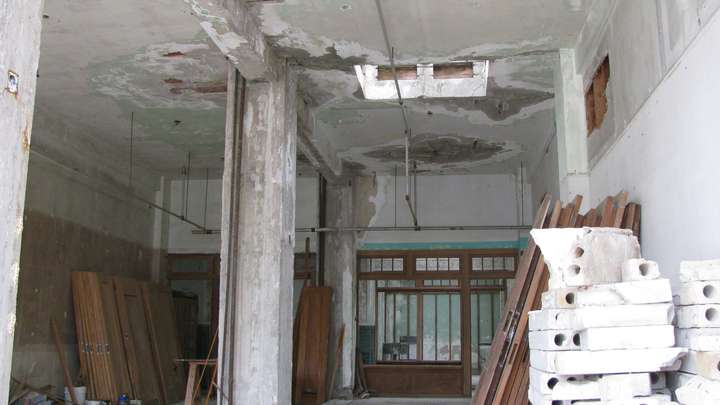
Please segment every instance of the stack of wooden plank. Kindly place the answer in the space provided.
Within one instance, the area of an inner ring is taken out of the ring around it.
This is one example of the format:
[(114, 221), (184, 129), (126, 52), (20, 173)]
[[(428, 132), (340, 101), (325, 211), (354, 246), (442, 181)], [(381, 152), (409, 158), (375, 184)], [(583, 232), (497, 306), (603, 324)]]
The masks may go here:
[(179, 344), (174, 323), (172, 294), (168, 288), (135, 280), (109, 276), (90, 272), (73, 272), (72, 277), (73, 297), (81, 370), (87, 381), (89, 399), (115, 401), (122, 393), (148, 404), (159, 403), (166, 404), (176, 402), (182, 399), (185, 378), (183, 369), (174, 362), (180, 355)]
[[(528, 246), (523, 252), (516, 274), (515, 285), (507, 300), (500, 328), (493, 339), (488, 360), (473, 397), (473, 405), (511, 405), (528, 403), (529, 368), (528, 325), (528, 315), (530, 311), (540, 309), (542, 293), (548, 289), (549, 274), (540, 251), (531, 237)], [(533, 222), (533, 228), (537, 229), (579, 227), (614, 227), (630, 229), (639, 237), (640, 225), (640, 204), (628, 203), (628, 193), (622, 192), (616, 196), (605, 198), (597, 208), (592, 208), (582, 216), (579, 212), (583, 197), (579, 195), (564, 207), (559, 200), (553, 204), (548, 194), (543, 198)]]

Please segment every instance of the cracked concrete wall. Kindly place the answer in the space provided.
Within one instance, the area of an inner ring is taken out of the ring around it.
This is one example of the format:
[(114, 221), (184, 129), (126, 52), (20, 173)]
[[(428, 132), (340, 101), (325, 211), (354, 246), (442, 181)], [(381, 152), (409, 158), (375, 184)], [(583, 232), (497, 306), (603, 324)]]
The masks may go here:
[[(716, 259), (719, 254), (715, 227), (720, 221), (717, 207), (720, 202), (720, 192), (716, 186), (717, 152), (720, 146), (717, 135), (720, 125), (716, 108), (716, 95), (720, 90), (716, 68), (720, 63), (716, 45), (720, 36), (720, 15), (716, 14), (708, 20), (702, 17), (694, 22), (704, 25), (683, 53), (656, 86), (645, 82), (649, 89), (648, 98), (637, 107), (637, 111), (617, 121), (615, 138), (599, 158), (594, 161), (590, 171), (591, 199), (594, 205), (603, 197), (623, 189), (629, 191), (632, 200), (643, 204), (642, 221), (642, 241), (643, 255), (657, 261), (664, 276), (677, 283), (677, 274), (680, 260)], [(618, 64), (647, 64), (641, 56), (632, 57), (621, 53), (611, 54), (611, 82), (615, 81), (614, 90), (634, 78), (626, 76), (627, 72), (643, 73), (645, 68), (629, 66), (617, 69), (618, 75), (613, 77), (613, 60)], [(633, 24), (622, 29), (635, 35), (654, 35), (641, 25)], [(617, 110), (625, 105), (611, 96), (610, 107)], [(651, 2), (629, 2), (637, 7)], [(627, 38), (615, 38), (614, 41), (627, 41)], [(635, 49), (637, 53), (650, 51), (643, 49)], [(657, 81), (656, 77), (642, 79)], [(616, 112), (616, 120), (622, 115)]]

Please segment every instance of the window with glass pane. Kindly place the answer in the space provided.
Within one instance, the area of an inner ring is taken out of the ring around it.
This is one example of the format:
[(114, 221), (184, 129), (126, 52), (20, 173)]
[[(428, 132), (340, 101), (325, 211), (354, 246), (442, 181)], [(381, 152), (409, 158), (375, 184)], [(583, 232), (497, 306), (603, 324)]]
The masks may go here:
[(422, 293), (423, 313), (422, 321), (423, 329), (422, 344), (424, 361), (459, 361), (461, 357), (460, 336), (461, 314), (460, 307), (460, 293)]
[(417, 257), (415, 260), (416, 272), (456, 271), (460, 271), (460, 261), (459, 257)]
[(515, 271), (515, 257), (511, 256), (484, 256), (482, 257), (473, 257), (471, 260), (471, 267), (472, 271)]
[(480, 291), (471, 293), (471, 357), (473, 374), (480, 374), (483, 368), (489, 353), (490, 346), (497, 326), (500, 321), (505, 295), (503, 291)]
[(377, 295), (378, 315), (378, 331), (377, 335), (378, 361), (402, 361), (417, 360), (417, 295), (413, 293), (405, 293), (385, 292), (379, 291)]
[(359, 267), (361, 273), (400, 272), (404, 272), (404, 258), (377, 258), (363, 257), (359, 259)]

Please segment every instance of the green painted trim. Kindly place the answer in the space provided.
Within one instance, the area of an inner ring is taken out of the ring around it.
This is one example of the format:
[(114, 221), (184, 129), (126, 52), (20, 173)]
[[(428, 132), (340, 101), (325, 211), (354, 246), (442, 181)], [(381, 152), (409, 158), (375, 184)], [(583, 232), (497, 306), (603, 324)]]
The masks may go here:
[(528, 237), (524, 237), (514, 241), (489, 241), (467, 242), (422, 242), (400, 243), (365, 243), (358, 249), (363, 251), (402, 250), (429, 250), (478, 249), (523, 249), (528, 246)]

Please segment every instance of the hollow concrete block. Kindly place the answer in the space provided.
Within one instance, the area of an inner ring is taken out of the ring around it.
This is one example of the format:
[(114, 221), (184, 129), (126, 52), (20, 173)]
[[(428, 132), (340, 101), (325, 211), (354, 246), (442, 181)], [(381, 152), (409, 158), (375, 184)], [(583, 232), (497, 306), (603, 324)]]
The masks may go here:
[(549, 284), (551, 289), (618, 282), (622, 281), (622, 264), (629, 259), (640, 258), (640, 248), (636, 237), (628, 230), (613, 228), (565, 228), (561, 229), (535, 229), (531, 231), (531, 235), (540, 248), (550, 271), (550, 277)]
[(711, 380), (700, 376), (683, 373), (678, 373), (678, 388), (674, 391), (678, 401), (684, 405), (715, 405), (720, 404), (720, 382)]
[(689, 328), (720, 328), (720, 304), (710, 304), (708, 305), (702, 305), (680, 306), (676, 308), (677, 316), (677, 327), (682, 329)]
[(682, 261), (680, 264), (680, 270), (679, 279), (681, 282), (696, 281), (720, 281), (720, 260), (707, 260), (705, 261)]
[(660, 278), (659, 266), (657, 262), (640, 258), (633, 258), (622, 263), (622, 281), (626, 282), (631, 281), (635, 281), (652, 280)]
[(720, 304), (720, 281), (690, 281), (682, 283), (677, 291), (675, 300), (676, 304), (682, 306), (691, 305), (714, 304)]
[(604, 350), (658, 348), (673, 347), (675, 343), (674, 326), (670, 325), (659, 325), (657, 326), (593, 328), (581, 330), (553, 330), (533, 331), (529, 332), (529, 345), (530, 349), (553, 351), (574, 350), (586, 350), (593, 351)]
[(543, 395), (555, 400), (610, 399), (631, 398), (637, 396), (647, 396), (652, 394), (651, 382), (649, 373), (607, 375), (571, 376), (565, 376), (541, 371), (530, 367), (530, 388)]
[(671, 285), (668, 279), (656, 279), (658, 280), (638, 281), (605, 284), (583, 287), (572, 287), (550, 290), (542, 294), (542, 308), (574, 308), (586, 306), (608, 306), (638, 304), (649, 304), (669, 302), (673, 301)]
[(567, 375), (592, 374), (641, 373), (663, 371), (673, 371), (679, 369), (680, 365), (679, 359), (688, 351), (683, 348), (660, 348), (653, 349), (614, 350), (598, 351), (547, 351), (533, 350), (530, 354), (530, 362), (531, 366), (545, 372)]
[(685, 347), (697, 351), (713, 351), (720, 352), (720, 328), (701, 328), (679, 329), (679, 328), (675, 330), (676, 340), (677, 347)]
[(530, 311), (529, 316), (529, 330), (546, 330), (569, 329), (580, 330), (590, 328), (637, 326), (666, 325), (672, 324), (675, 314), (673, 303), (662, 303), (660, 304), (632, 305), (624, 305), (605, 307), (598, 306), (592, 307), (584, 307), (573, 309), (545, 309), (538, 311)]
[(687, 355), (683, 358), (680, 370), (692, 374), (698, 375), (716, 381), (720, 381), (720, 352), (702, 352), (690, 350)]

